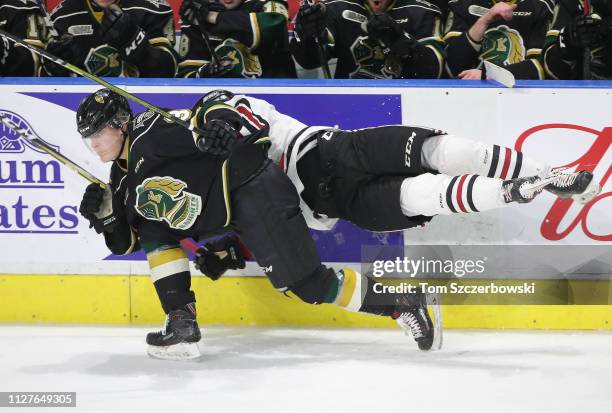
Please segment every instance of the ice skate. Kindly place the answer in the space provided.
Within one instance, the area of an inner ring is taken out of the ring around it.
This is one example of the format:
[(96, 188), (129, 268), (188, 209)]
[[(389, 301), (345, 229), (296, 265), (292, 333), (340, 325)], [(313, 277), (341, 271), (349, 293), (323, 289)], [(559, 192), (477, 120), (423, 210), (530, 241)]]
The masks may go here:
[[(427, 310), (427, 305), (428, 297), (422, 293), (416, 293), (412, 294), (406, 294), (399, 299), (395, 311), (391, 316), (404, 331), (405, 335), (412, 335), (421, 350), (440, 349), (442, 342), (441, 318), (439, 311), (435, 311), (435, 325), (432, 321)], [(431, 296), (430, 303), (439, 308), (439, 299)]]
[(601, 186), (593, 180), (593, 174), (585, 170), (574, 172), (570, 172), (566, 170), (552, 172), (550, 176), (553, 180), (543, 189), (563, 199), (573, 199), (582, 204), (586, 204), (597, 196), (601, 191)]
[(191, 303), (179, 309), (170, 312), (166, 317), (166, 321), (164, 327), (161, 331), (147, 334), (148, 355), (154, 358), (169, 360), (185, 360), (199, 358), (201, 354), (197, 344), (201, 338), (201, 334), (196, 319), (195, 308), (195, 304)]
[(502, 184), (504, 200), (507, 203), (515, 202), (520, 203), (527, 203), (532, 201), (536, 196), (540, 194), (543, 190), (551, 181), (551, 179), (542, 179), (537, 176), (532, 176), (530, 177), (522, 177), (504, 181)]

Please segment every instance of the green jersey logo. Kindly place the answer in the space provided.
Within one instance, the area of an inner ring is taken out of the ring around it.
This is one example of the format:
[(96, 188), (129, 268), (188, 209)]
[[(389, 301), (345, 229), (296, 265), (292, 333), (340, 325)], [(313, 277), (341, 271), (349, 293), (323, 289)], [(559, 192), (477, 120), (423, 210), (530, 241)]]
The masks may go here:
[(246, 78), (259, 77), (262, 75), (262, 67), (258, 56), (250, 52), (250, 50), (243, 44), (232, 39), (226, 39), (224, 42), (215, 48), (218, 55), (227, 59), (233, 63), (234, 67), (233, 69), (227, 77), (242, 77)]
[(486, 31), (481, 47), (482, 53), (480, 58), (500, 66), (517, 63), (524, 61), (526, 55), (522, 37), (516, 30), (512, 29), (504, 25)]
[(105, 44), (91, 49), (90, 50), (85, 60), (84, 64), (88, 72), (97, 76), (101, 76), (116, 77), (122, 75), (122, 67), (117, 49)]
[(170, 228), (185, 230), (191, 227), (201, 212), (202, 206), (202, 201), (200, 196), (191, 193), (184, 190), (187, 186), (186, 182), (167, 176), (162, 177), (154, 177), (145, 179), (142, 183), (136, 187), (136, 210), (140, 215), (149, 220), (166, 222)]

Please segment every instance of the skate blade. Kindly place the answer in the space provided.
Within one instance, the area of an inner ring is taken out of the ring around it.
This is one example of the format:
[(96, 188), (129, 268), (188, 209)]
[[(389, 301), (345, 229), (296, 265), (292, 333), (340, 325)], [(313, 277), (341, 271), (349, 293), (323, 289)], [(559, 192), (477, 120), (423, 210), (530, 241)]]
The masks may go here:
[(581, 204), (585, 204), (589, 202), (599, 195), (601, 191), (601, 185), (595, 182), (591, 182), (587, 188), (583, 193), (574, 195), (573, 194), (572, 199)]
[(434, 318), (433, 322), (434, 324), (434, 337), (432, 346), (430, 350), (438, 350), (442, 349), (443, 339), (442, 316), (440, 304), (440, 295), (437, 293), (433, 294), (428, 294), (428, 304), (432, 306), (432, 310)]
[(164, 360), (192, 360), (201, 357), (201, 353), (197, 344), (198, 343), (179, 343), (169, 346), (148, 346), (147, 354), (152, 358)]

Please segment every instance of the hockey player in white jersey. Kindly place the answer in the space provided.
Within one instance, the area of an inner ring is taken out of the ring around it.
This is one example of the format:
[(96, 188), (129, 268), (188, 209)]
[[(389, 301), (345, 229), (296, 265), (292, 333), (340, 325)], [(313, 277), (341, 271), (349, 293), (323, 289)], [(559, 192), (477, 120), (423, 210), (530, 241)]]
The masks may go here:
[(589, 171), (555, 171), (545, 162), (533, 159), (512, 149), (456, 137), (436, 129), (408, 126), (384, 126), (351, 131), (345, 131), (326, 126), (308, 126), (295, 119), (276, 111), (273, 105), (263, 100), (223, 91), (214, 91), (205, 96), (201, 103), (201, 111), (213, 107), (219, 114), (223, 108), (240, 113), (244, 120), (243, 133), (258, 133), (271, 139), (269, 157), (279, 164), (295, 185), (301, 198), (301, 208), (308, 224), (313, 229), (324, 230), (331, 229), (340, 218), (372, 231), (391, 231), (405, 229), (425, 224), (438, 215), (479, 212), (508, 206), (513, 203), (528, 203), (544, 190), (563, 198), (572, 198), (584, 204), (597, 195), (601, 189)]
[[(276, 111), (273, 105), (263, 100), (221, 90), (208, 93), (196, 106), (194, 116), (211, 119), (240, 116), (241, 122), (239, 133), (243, 140), (253, 141), (269, 137), (271, 144), (267, 154), (290, 178), (300, 196), (300, 207), (309, 228), (329, 231), (339, 219), (348, 220), (361, 227), (373, 231), (394, 231), (424, 225), (437, 215), (472, 213), (503, 207), (515, 203), (528, 203), (544, 190), (563, 198), (573, 198), (583, 204), (594, 198), (601, 190), (589, 171), (555, 171), (546, 163), (532, 159), (512, 149), (455, 137), (434, 129), (406, 126), (384, 126), (347, 132), (326, 126), (308, 126), (295, 119)], [(196, 259), (196, 266), (213, 279), (218, 278), (237, 261), (230, 258), (238, 251), (236, 244), (210, 243)], [(418, 337), (425, 330), (410, 313), (390, 314), (406, 332)], [(372, 282), (366, 277), (356, 277), (357, 291), (361, 290), (361, 281)], [(240, 140), (226, 141), (228, 154), (233, 145), (240, 144)], [(219, 259), (218, 253), (223, 253), (226, 259)], [(368, 284), (364, 290), (371, 291)]]

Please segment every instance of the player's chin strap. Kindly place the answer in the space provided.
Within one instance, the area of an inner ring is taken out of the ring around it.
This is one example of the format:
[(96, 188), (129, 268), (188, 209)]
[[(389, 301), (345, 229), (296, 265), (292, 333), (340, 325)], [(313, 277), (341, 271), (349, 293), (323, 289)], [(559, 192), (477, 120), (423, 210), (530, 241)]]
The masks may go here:
[(76, 74), (87, 78), (111, 90), (128, 99), (133, 101), (158, 114), (168, 121), (175, 123), (191, 131), (202, 135), (203, 131), (188, 121), (183, 120), (126, 91), (121, 88), (110, 83), (58, 57), (54, 56), (43, 49), (28, 43), (28, 42), (3, 30), (0, 30), (0, 36), (20, 45), (46, 59), (71, 71)]

